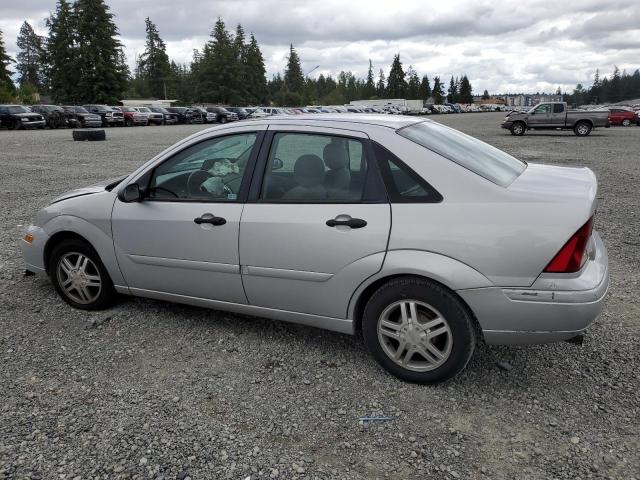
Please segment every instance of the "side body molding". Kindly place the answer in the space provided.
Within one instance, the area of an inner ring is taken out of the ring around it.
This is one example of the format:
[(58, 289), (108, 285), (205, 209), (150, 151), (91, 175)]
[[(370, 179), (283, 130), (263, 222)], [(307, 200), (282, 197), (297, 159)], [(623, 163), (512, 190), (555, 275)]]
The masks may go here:
[(397, 275), (416, 275), (430, 278), (443, 284), (453, 290), (461, 290), (473, 288), (492, 287), (493, 283), (478, 271), (469, 266), (450, 257), (428, 251), (403, 249), (401, 250), (389, 250), (385, 257), (383, 268), (360, 285), (349, 302), (347, 318), (355, 320), (355, 309), (358, 300), (367, 287), (382, 278)]

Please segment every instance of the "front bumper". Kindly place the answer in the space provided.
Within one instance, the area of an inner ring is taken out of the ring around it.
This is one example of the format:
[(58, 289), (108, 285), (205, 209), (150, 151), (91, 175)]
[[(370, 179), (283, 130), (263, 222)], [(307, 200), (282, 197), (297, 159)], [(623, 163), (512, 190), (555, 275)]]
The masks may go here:
[(46, 123), (45, 120), (36, 120), (38, 121), (21, 122), (22, 129), (23, 128), (27, 129), (36, 128), (44, 128)]
[(505, 121), (500, 124), (501, 128), (506, 129), (510, 129), (513, 123), (512, 121)]
[(581, 271), (575, 274), (542, 274), (530, 288), (506, 288), (494, 287), (463, 290), (457, 291), (474, 313), (482, 329), (485, 341), (490, 344), (516, 344), (545, 343), (566, 340), (579, 335), (595, 320), (602, 310), (609, 285), (609, 276), (607, 251), (598, 233), (594, 231), (588, 250), (589, 259)]
[[(31, 272), (39, 274), (46, 274), (46, 267), (44, 263), (44, 252), (45, 246), (49, 238), (49, 236), (42, 228), (31, 225), (25, 229), (21, 242), (21, 246), (26, 269)], [(29, 244), (24, 238), (27, 234), (31, 234), (33, 237), (33, 241)]]

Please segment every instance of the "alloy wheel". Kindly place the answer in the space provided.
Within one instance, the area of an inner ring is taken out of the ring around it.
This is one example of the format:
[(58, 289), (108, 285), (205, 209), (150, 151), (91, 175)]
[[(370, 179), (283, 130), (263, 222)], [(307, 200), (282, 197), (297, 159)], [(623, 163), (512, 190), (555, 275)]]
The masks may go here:
[(102, 290), (102, 279), (99, 270), (94, 262), (86, 255), (78, 252), (68, 252), (61, 256), (57, 264), (56, 273), (60, 287), (66, 296), (79, 304), (86, 305), (96, 301)]
[(416, 300), (404, 299), (393, 303), (383, 310), (378, 321), (378, 340), (385, 354), (395, 363), (405, 369), (417, 372), (424, 372), (433, 370), (445, 363), (451, 354), (453, 343), (453, 337), (450, 326), (444, 317), (434, 308), (429, 304)]

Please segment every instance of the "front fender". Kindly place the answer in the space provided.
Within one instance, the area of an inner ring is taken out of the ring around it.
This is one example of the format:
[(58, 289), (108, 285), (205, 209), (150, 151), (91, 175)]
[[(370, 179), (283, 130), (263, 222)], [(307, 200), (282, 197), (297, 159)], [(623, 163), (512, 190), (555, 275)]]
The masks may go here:
[(418, 250), (403, 249), (387, 251), (382, 269), (362, 283), (351, 298), (348, 309), (348, 318), (355, 319), (356, 313), (356, 306), (361, 296), (370, 285), (384, 278), (401, 275), (414, 275), (429, 278), (438, 282), (455, 291), (460, 290), (493, 286), (492, 282), (477, 270), (455, 259), (433, 252)]
[(110, 234), (110, 226), (107, 232), (90, 222), (74, 215), (63, 214), (55, 217), (50, 220), (42, 227), (50, 239), (58, 233), (65, 232), (71, 232), (81, 236), (89, 242), (96, 251), (109, 274), (115, 286), (127, 286), (118, 265), (115, 254), (112, 238)]

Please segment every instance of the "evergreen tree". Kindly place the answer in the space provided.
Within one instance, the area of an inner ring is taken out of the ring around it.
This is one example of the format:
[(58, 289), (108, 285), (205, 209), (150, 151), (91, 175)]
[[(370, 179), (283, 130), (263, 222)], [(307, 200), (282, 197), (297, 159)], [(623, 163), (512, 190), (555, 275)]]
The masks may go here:
[(18, 48), (16, 69), (18, 73), (18, 83), (22, 86), (29, 83), (36, 91), (41, 91), (45, 83), (45, 78), (43, 68), (45, 61), (43, 43), (43, 39), (37, 35), (29, 23), (25, 21), (21, 27), (16, 43)]
[(284, 80), (287, 90), (297, 93), (302, 93), (304, 85), (304, 78), (299, 57), (292, 43), (290, 46), (290, 53), (284, 75)]
[(410, 66), (407, 72), (408, 82), (407, 91), (406, 95), (408, 99), (421, 99), (420, 89), (421, 83), (416, 71)]
[(402, 67), (399, 54), (396, 54), (392, 63), (387, 84), (387, 98), (404, 98), (407, 90), (407, 83), (405, 79), (406, 75)]
[(9, 69), (9, 65), (15, 61), (7, 54), (4, 43), (2, 31), (0, 29), (0, 102), (11, 102), (15, 93), (15, 86), (11, 78), (13, 72)]
[(386, 81), (383, 69), (380, 69), (379, 72), (378, 80), (376, 86), (376, 91), (377, 97), (381, 99), (386, 98), (386, 90), (387, 92), (386, 85)]
[(236, 33), (232, 45), (234, 61), (232, 65), (234, 81), (233, 83), (234, 91), (230, 101), (231, 104), (239, 104), (247, 101), (248, 94), (247, 75), (247, 55), (248, 45), (245, 44), (245, 34), (242, 26), (239, 23), (236, 28)]
[(452, 103), (456, 102), (458, 94), (457, 83), (454, 79), (453, 75), (450, 80), (449, 88), (448, 89), (447, 102)]
[(77, 66), (76, 18), (71, 6), (67, 0), (58, 0), (56, 11), (46, 21), (49, 30), (46, 57), (48, 82), (51, 93), (56, 102), (77, 101), (77, 85), (79, 78), (79, 73)]
[(199, 101), (227, 103), (236, 96), (235, 85), (237, 80), (234, 76), (235, 70), (235, 56), (231, 37), (226, 28), (222, 19), (218, 18), (211, 34), (211, 38), (204, 47), (201, 63), (197, 69), (198, 75), (197, 81), (198, 85), (198, 96)]
[(421, 82), (420, 89), (420, 97), (423, 101), (427, 101), (431, 96), (432, 94), (430, 83), (427, 75), (424, 75)]
[(77, 56), (75, 61), (77, 80), (77, 101), (81, 102), (114, 103), (122, 98), (128, 82), (126, 65), (123, 61), (122, 45), (118, 38), (118, 30), (113, 20), (113, 16), (104, 0), (78, 0), (74, 7), (75, 15), (77, 19), (76, 28), (77, 44), (75, 51)]
[(481, 98), (484, 100), (486, 100), (490, 99), (490, 96), (488, 90), (485, 89)]
[(146, 41), (145, 50), (139, 59), (138, 70), (137, 74), (143, 79), (149, 96), (157, 98), (166, 98), (166, 87), (170, 77), (171, 69), (169, 58), (166, 52), (166, 44), (161, 38), (155, 24), (148, 17), (145, 19), (146, 37)]
[(266, 77), (266, 71), (263, 57), (257, 42), (253, 34), (251, 34), (249, 44), (246, 53), (246, 66), (247, 98), (248, 103), (257, 104), (266, 103), (268, 95)]
[(466, 74), (461, 77), (460, 84), (458, 94), (458, 100), (460, 103), (469, 104), (473, 103), (473, 96), (472, 87), (470, 83)]
[(435, 104), (442, 104), (444, 100), (444, 89), (439, 77), (435, 75), (433, 84), (432, 95)]
[(363, 97), (366, 99), (370, 99), (376, 95), (376, 88), (373, 70), (372, 62), (369, 58), (369, 66), (367, 74), (366, 83), (363, 90)]

